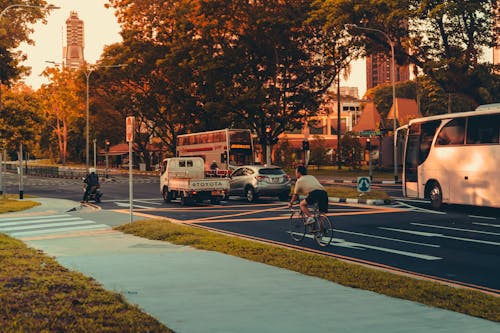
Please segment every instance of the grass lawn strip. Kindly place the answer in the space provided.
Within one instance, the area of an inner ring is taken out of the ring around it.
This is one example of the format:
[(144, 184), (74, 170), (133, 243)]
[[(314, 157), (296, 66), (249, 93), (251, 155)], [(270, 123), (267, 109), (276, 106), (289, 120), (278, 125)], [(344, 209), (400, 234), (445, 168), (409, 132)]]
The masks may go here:
[[(22, 242), (0, 233), (0, 327), (2, 332), (76, 332), (173, 332), (152, 317), (126, 302), (122, 295), (105, 290), (96, 281), (77, 272), (70, 271), (58, 264), (56, 260), (45, 255), (40, 251), (29, 248)], [(11, 195), (0, 199), (0, 213), (19, 211), (39, 205), (37, 202), (16, 200)]]
[(156, 332), (173, 332), (156, 320), (143, 312), (138, 308), (127, 303), (121, 295), (103, 289), (96, 281), (77, 272), (70, 271), (60, 265), (53, 259), (36, 250), (29, 248), (19, 240), (0, 234), (0, 326), (3, 332)]
[(190, 226), (174, 224), (164, 220), (146, 220), (124, 225), (116, 228), (121, 231), (154, 240), (166, 241), (174, 244), (191, 246), (200, 249), (219, 252), (274, 266), (325, 279), (345, 286), (373, 291), (377, 293), (417, 302), (424, 304), (494, 321), (500, 322), (500, 298), (477, 291), (449, 286), (430, 281), (418, 279), (344, 262), (333, 258), (262, 243), (241, 238), (217, 233)]

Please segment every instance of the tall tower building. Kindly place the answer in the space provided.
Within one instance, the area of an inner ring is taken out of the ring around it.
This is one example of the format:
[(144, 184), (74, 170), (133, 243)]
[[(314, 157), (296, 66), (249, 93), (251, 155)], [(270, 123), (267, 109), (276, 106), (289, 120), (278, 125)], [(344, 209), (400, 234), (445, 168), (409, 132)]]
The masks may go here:
[(84, 55), (84, 22), (78, 18), (77, 12), (73, 11), (70, 13), (70, 17), (66, 21), (66, 46), (64, 49), (64, 55), (65, 63), (66, 67), (71, 68), (79, 68), (85, 64)]
[[(386, 55), (382, 53), (376, 53), (378, 54), (371, 55), (366, 58), (366, 68), (367, 90), (381, 84), (387, 83), (391, 84), (391, 65), (392, 57)], [(402, 81), (406, 81), (410, 79), (410, 70), (408, 65), (400, 66), (396, 64), (395, 71), (395, 81), (398, 82)]]

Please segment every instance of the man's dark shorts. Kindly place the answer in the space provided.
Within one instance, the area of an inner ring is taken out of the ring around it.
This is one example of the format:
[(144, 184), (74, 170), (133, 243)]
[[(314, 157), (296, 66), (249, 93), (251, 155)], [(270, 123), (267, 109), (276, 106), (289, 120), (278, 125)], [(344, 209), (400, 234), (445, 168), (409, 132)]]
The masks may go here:
[(326, 191), (322, 190), (315, 190), (311, 192), (310, 192), (306, 199), (305, 199), (309, 206), (315, 203), (318, 203), (319, 212), (326, 213), (328, 212), (328, 195)]

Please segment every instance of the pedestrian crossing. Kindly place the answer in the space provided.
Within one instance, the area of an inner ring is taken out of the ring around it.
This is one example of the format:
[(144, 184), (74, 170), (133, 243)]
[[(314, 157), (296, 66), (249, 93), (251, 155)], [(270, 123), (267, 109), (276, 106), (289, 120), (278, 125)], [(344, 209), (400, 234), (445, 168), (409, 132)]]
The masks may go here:
[(0, 233), (8, 234), (13, 237), (29, 237), (41, 235), (65, 233), (79, 231), (85, 231), (104, 230), (111, 229), (110, 225), (101, 224), (94, 221), (67, 214), (59, 214), (57, 215), (33, 216), (0, 218)]

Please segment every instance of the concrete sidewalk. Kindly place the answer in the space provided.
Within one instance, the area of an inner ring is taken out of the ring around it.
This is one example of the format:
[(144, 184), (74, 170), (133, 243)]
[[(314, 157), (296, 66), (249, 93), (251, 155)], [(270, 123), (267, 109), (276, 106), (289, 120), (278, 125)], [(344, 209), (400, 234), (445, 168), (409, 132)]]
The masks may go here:
[[(321, 279), (215, 252), (197, 250), (187, 246), (179, 246), (164, 242), (149, 240), (111, 230), (94, 234), (24, 239), (27, 244), (55, 257), (63, 265), (92, 277), (109, 289), (122, 294), (131, 304), (136, 304), (176, 332), (334, 332), (475, 332), (500, 332), (500, 324), (403, 300), (388, 297), (371, 292), (344, 287)], [(42, 212), (44, 208), (51, 211), (61, 206), (65, 212), (70, 203), (44, 199), (38, 211)], [(101, 223), (127, 221), (127, 216), (117, 213), (103, 212)], [(97, 220), (101, 213), (80, 211), (79, 214), (87, 214)]]

